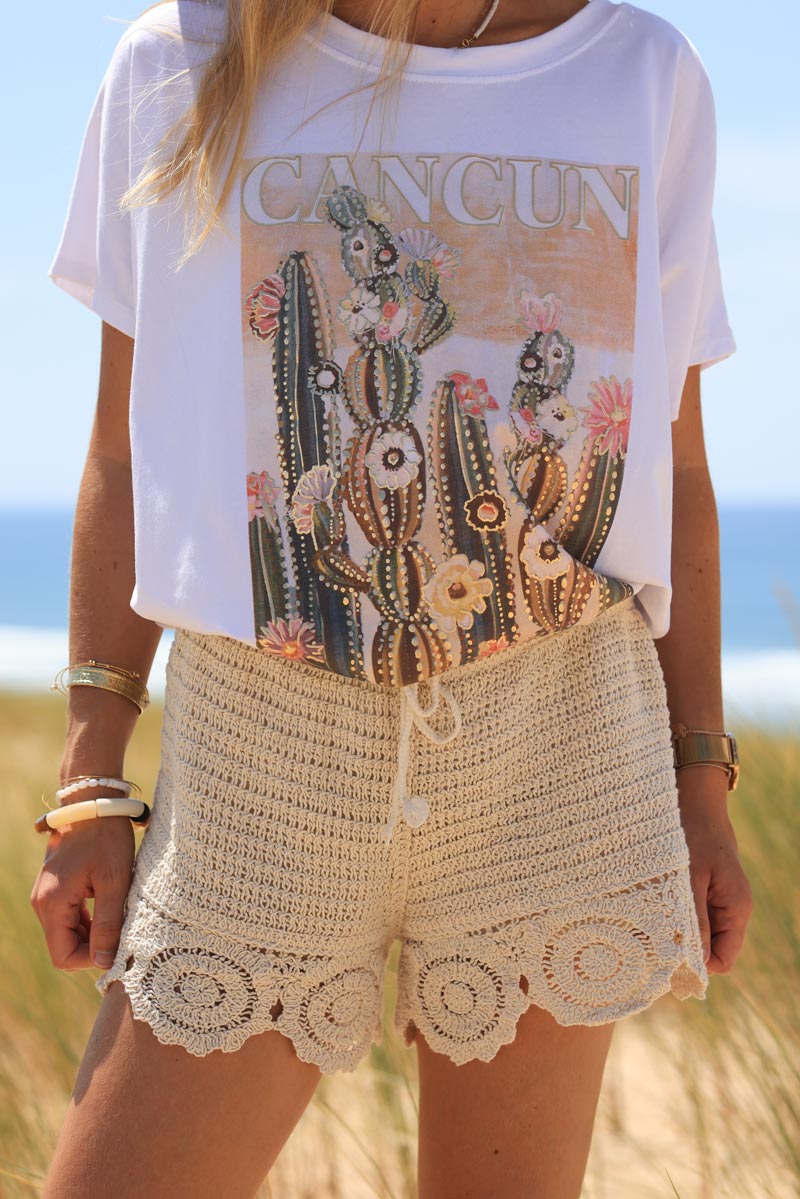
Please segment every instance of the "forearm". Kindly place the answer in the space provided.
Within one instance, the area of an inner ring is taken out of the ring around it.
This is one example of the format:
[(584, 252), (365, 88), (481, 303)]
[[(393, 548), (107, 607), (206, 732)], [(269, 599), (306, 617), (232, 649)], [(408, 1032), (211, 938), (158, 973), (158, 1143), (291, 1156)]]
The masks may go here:
[[(718, 514), (712, 484), (707, 470), (701, 467), (675, 471), (673, 489), (672, 593), (670, 627), (666, 635), (655, 642), (663, 671), (671, 720), (685, 724), (688, 728), (721, 731), (725, 729), (721, 677), (721, 594)], [(725, 806), (728, 787), (727, 771), (707, 762), (682, 768), (677, 775), (682, 801), (689, 802), (692, 795), (700, 795), (706, 804), (712, 794)]]
[[(707, 468), (701, 465), (674, 470), (672, 579), (673, 591), (669, 632), (655, 642), (664, 672), (670, 717), (690, 727), (724, 731), (721, 677), (721, 599), (718, 514)], [(752, 906), (752, 895), (738, 856), (738, 845), (728, 806), (728, 770), (708, 761), (682, 766), (676, 774), (678, 804), (689, 857), (689, 868), (705, 962), (709, 972), (728, 972), (740, 948)], [(695, 402), (695, 434), (700, 430), (696, 379), (689, 386)], [(689, 453), (699, 452), (697, 437), (688, 438)], [(686, 436), (681, 432), (679, 442), (686, 445)]]
[(671, 719), (693, 728), (722, 730), (724, 726), (721, 675), (721, 594), (718, 514), (711, 480), (706, 470), (690, 468), (675, 473), (673, 490), (672, 594), (669, 632), (655, 642), (665, 679)]
[[(81, 483), (75, 515), (70, 572), (69, 662), (93, 659), (137, 671), (146, 683), (162, 631), (161, 627), (135, 613), (129, 603), (134, 584), (134, 534), (130, 464), (90, 451)], [(67, 734), (60, 777), (84, 773), (121, 774), (125, 751), (140, 713), (133, 701), (103, 688), (76, 685), (68, 690)]]

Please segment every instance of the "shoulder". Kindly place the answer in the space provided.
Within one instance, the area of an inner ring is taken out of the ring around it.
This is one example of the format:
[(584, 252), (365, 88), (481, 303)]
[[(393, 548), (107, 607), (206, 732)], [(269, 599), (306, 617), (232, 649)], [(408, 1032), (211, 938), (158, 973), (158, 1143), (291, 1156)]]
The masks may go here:
[(622, 1), (618, 3), (617, 30), (624, 33), (631, 42), (631, 48), (647, 55), (651, 62), (667, 71), (701, 77), (707, 74), (697, 47), (683, 31), (665, 18), (640, 6)]
[(168, 0), (150, 6), (126, 25), (115, 48), (110, 65), (110, 69), (123, 62), (128, 66), (135, 64), (145, 70), (166, 66), (177, 68), (205, 59), (216, 49), (224, 35), (226, 19), (226, 5), (220, 0)]
[(206, 37), (218, 37), (224, 30), (227, 9), (222, 0), (166, 0), (166, 2), (151, 5), (126, 25), (121, 41), (137, 46), (157, 45), (165, 40), (192, 41)]
[(679, 126), (706, 128), (713, 131), (715, 123), (714, 97), (709, 75), (697, 47), (683, 31), (666, 19), (646, 9), (622, 0), (617, 6), (615, 36), (624, 46), (625, 55), (632, 68), (638, 68), (638, 75), (647, 91), (649, 102), (667, 124), (676, 121)]

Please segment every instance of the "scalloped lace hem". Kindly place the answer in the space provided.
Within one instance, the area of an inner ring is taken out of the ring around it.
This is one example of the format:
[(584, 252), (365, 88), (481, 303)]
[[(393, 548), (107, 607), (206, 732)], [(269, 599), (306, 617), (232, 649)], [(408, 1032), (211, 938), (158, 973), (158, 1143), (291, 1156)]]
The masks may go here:
[[(709, 980), (686, 869), (676, 869), (600, 897), (586, 897), (463, 935), (427, 940), (403, 939), (398, 965), (397, 1001), (392, 1023), (408, 1046), (420, 1032), (430, 1047), (459, 1065), (471, 1060), (490, 1061), (502, 1046), (514, 1041), (519, 1016), (533, 1004), (545, 1009), (562, 1025), (609, 1023), (642, 1010), (668, 991), (679, 999), (704, 998)], [(130, 919), (126, 919), (114, 963), (94, 984), (101, 995), (118, 979), (130, 998), (133, 1017), (148, 1022), (160, 1043), (182, 1046), (193, 1055), (237, 1051), (251, 1035), (274, 1029), (290, 1039), (298, 1058), (328, 1073), (351, 1071), (381, 1038), (385, 967), (391, 940), (357, 956), (294, 954), (249, 946), (167, 915), (141, 896)]]
[(382, 947), (363, 952), (357, 961), (308, 954), (276, 952), (243, 944), (160, 911), (141, 895), (131, 920), (125, 921), (114, 963), (94, 984), (103, 996), (113, 981), (120, 981), (129, 995), (133, 1017), (148, 1022), (160, 1043), (181, 1046), (197, 1057), (213, 1051), (236, 1052), (250, 1036), (274, 1029), (289, 1037), (300, 1060), (318, 1066), (323, 1073), (354, 1070), (373, 1042), (381, 1040), (385, 953)]
[(399, 961), (399, 989), (393, 1024), (408, 1046), (420, 1031), (429, 1046), (459, 1064), (472, 1060), (490, 1061), (502, 1046), (513, 1042), (519, 1017), (532, 1004), (547, 1010), (560, 1025), (594, 1025), (616, 1021), (645, 1009), (667, 992), (679, 999), (705, 998), (709, 979), (687, 870), (678, 868), (599, 897), (586, 898), (498, 924), (461, 938), (456, 948), (451, 937), (438, 942), (406, 940)]

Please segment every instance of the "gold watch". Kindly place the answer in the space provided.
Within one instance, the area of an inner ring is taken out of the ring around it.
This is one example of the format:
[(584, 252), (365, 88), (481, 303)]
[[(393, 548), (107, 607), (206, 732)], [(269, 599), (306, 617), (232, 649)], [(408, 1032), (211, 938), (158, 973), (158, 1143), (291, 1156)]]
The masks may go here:
[(705, 730), (689, 729), (681, 722), (672, 722), (671, 730), (675, 769), (699, 762), (708, 762), (717, 763), (727, 769), (729, 778), (728, 790), (735, 790), (739, 777), (739, 763), (738, 750), (735, 736), (729, 733)]

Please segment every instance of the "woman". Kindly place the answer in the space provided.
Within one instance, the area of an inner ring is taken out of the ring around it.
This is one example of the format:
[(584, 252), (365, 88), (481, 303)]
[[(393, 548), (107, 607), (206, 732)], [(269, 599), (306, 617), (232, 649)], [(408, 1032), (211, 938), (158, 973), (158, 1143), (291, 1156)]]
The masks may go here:
[[(131, 25), (115, 50), (86, 131), (66, 226), (50, 275), (103, 318), (99, 402), (76, 518), (73, 552), (68, 731), (57, 804), (115, 796), (110, 816), (56, 826), (31, 897), (57, 968), (101, 967), (102, 1002), (43, 1194), (242, 1196), (255, 1194), (325, 1071), (352, 1070), (379, 1036), (385, 955), (401, 938), (396, 1027), (419, 1052), (421, 1197), (579, 1195), (613, 1024), (665, 994), (704, 997), (709, 973), (732, 969), (752, 906), (725, 800), (736, 773), (721, 706), (718, 533), (701, 423), (699, 369), (732, 353), (711, 220), (715, 123), (708, 80), (691, 44), (666, 21), (612, 0), (491, 3), (234, 0), (156, 5)], [(162, 627), (173, 627), (158, 784), (135, 866), (131, 790), (122, 765)], [(142, 1152), (142, 1109), (152, 1114)]]

